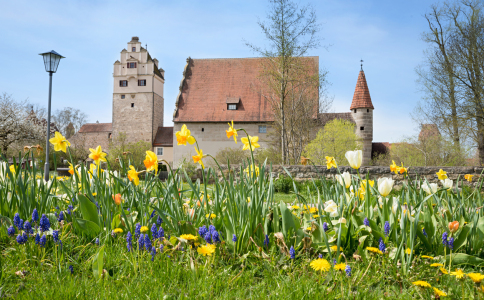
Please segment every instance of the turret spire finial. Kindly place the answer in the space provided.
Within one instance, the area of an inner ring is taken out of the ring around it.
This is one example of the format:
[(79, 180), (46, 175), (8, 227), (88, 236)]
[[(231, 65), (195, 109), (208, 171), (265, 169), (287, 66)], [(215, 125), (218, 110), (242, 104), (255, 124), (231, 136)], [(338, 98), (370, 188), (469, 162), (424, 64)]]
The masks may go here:
[(363, 71), (363, 62), (364, 62), (361, 58), (360, 63), (361, 61), (361, 71)]

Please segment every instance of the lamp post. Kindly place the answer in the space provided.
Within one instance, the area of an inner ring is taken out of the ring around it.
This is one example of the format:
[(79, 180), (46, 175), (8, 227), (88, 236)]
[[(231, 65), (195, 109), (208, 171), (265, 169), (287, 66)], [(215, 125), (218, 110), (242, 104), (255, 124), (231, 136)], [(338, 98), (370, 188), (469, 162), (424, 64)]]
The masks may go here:
[(52, 74), (56, 72), (60, 61), (64, 57), (59, 54), (53, 50), (45, 53), (38, 54), (43, 56), (44, 63), (46, 72), (50, 73), (49, 74), (49, 90), (48, 107), (47, 126), (46, 149), (46, 157), (44, 169), (44, 180), (48, 182), (50, 178), (49, 173), (49, 150), (50, 142), (49, 144), (50, 127), (51, 105), (52, 83)]

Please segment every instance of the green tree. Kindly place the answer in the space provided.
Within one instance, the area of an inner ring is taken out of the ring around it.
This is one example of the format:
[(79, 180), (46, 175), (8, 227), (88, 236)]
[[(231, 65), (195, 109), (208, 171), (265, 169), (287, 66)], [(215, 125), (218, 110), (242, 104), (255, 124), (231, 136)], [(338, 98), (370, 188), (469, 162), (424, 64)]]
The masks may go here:
[(320, 129), (315, 139), (308, 144), (305, 148), (305, 156), (311, 159), (313, 163), (320, 165), (326, 164), (325, 156), (331, 156), (335, 158), (338, 165), (346, 165), (347, 161), (345, 157), (345, 153), (350, 150), (361, 149), (358, 137), (355, 132), (355, 125), (347, 120), (336, 119), (327, 123), (323, 129)]
[(149, 142), (141, 141), (130, 143), (126, 142), (126, 133), (120, 133), (115, 141), (111, 142), (109, 148), (109, 153), (107, 157), (110, 165), (113, 170), (119, 170), (120, 166), (115, 160), (121, 157), (129, 159), (129, 164), (134, 166), (138, 170), (145, 169), (143, 162), (146, 155), (146, 151), (151, 150), (151, 145)]

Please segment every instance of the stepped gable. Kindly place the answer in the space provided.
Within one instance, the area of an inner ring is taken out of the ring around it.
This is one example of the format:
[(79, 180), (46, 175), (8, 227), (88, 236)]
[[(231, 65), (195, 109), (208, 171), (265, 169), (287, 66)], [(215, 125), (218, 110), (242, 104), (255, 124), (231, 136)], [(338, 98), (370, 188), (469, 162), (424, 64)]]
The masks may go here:
[[(270, 122), (274, 121), (270, 100), (265, 99), (269, 93), (265, 93), (259, 80), (262, 70), (263, 61), (268, 58), (232, 58), (210, 59), (194, 59), (188, 58), (180, 85), (180, 92), (177, 96), (173, 121), (178, 122), (231, 122)], [(304, 57), (300, 59), (308, 60), (314, 66), (315, 70), (319, 70), (319, 57)], [(228, 110), (227, 106), (229, 102), (237, 103), (237, 110)]]
[(354, 94), (352, 102), (350, 109), (351, 110), (359, 108), (367, 108), (374, 109), (371, 99), (366, 79), (365, 74), (363, 70), (360, 70)]

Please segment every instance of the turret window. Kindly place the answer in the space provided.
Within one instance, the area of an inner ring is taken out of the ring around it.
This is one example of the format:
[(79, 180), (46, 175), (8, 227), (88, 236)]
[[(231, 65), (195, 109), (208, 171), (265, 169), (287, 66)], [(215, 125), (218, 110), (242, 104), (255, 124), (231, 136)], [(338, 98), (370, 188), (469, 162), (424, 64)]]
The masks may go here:
[(367, 113), (369, 113), (369, 109), (367, 109)]
[(354, 113), (358, 112), (357, 111), (357, 109), (354, 109)]
[(121, 99), (125, 99), (125, 95), (121, 95)]
[(131, 107), (133, 108), (134, 107), (134, 103), (131, 103)]
[(364, 129), (364, 127), (360, 127), (360, 130), (363, 131)]

